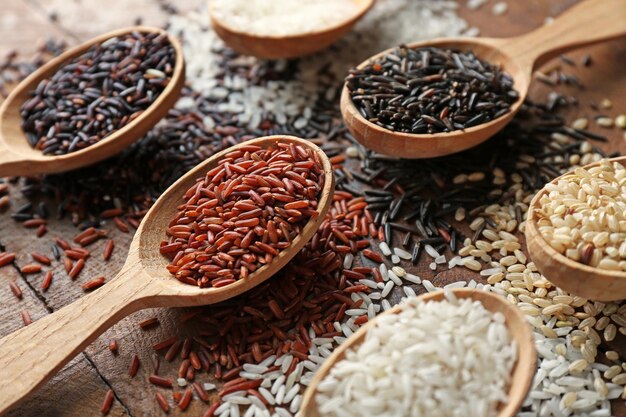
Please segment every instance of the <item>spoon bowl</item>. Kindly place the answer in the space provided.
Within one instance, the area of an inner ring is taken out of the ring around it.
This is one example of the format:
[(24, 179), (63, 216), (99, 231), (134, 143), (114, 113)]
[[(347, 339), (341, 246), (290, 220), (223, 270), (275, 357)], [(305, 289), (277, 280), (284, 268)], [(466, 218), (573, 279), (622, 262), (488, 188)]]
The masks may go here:
[[(486, 309), (492, 312), (500, 312), (505, 318), (505, 322), (511, 338), (517, 343), (518, 357), (513, 369), (508, 394), (508, 402), (502, 405), (498, 411), (497, 417), (514, 417), (522, 404), (530, 387), (536, 368), (537, 357), (534, 339), (530, 327), (522, 313), (515, 306), (499, 295), (479, 290), (467, 288), (451, 290), (457, 298), (470, 298), (481, 302)], [(304, 395), (300, 411), (302, 417), (320, 417), (315, 396), (318, 386), (331, 370), (335, 363), (345, 358), (346, 351), (363, 343), (367, 332), (378, 323), (378, 317), (401, 312), (402, 303), (381, 314), (364, 325), (346, 341), (341, 344), (316, 372)], [(440, 301), (445, 298), (444, 291), (437, 291), (421, 295), (417, 298), (423, 302), (434, 301)]]
[[(161, 29), (141, 26), (135, 26), (109, 32), (68, 50), (45, 64), (19, 83), (0, 107), (0, 177), (6, 176), (30, 175), (62, 172), (86, 166), (115, 155), (139, 139), (164, 117), (178, 99), (185, 80), (183, 55), (181, 46), (177, 39)], [(42, 80), (51, 77), (62, 65), (86, 52), (92, 46), (103, 42), (111, 38), (127, 34), (132, 32), (166, 34), (176, 53), (174, 68), (170, 82), (154, 101), (139, 117), (92, 145), (80, 150), (62, 155), (44, 155), (41, 151), (31, 147), (21, 126), (22, 119), (20, 113), (20, 109), (23, 103), (30, 98), (30, 94)]]
[[(551, 23), (525, 35), (506, 39), (484, 38), (448, 38), (408, 44), (409, 48), (421, 48), (426, 47), (449, 48), (474, 52), (478, 58), (499, 66), (513, 78), (515, 89), (520, 97), (512, 104), (509, 112), (491, 121), (462, 130), (430, 134), (412, 134), (392, 131), (369, 121), (363, 117), (353, 102), (346, 83), (343, 88), (340, 103), (343, 119), (348, 129), (355, 139), (368, 148), (379, 153), (404, 158), (429, 158), (447, 155), (465, 150), (484, 142), (506, 126), (520, 109), (527, 95), (534, 70), (552, 58), (573, 49), (626, 35), (626, 5), (620, 0), (587, 0), (573, 6)], [(393, 48), (375, 55), (356, 67), (363, 68), (373, 61), (391, 52)]]
[[(626, 272), (602, 269), (588, 265), (572, 260), (551, 247), (543, 237), (537, 224), (538, 218), (539, 201), (547, 192), (545, 187), (535, 195), (530, 204), (525, 227), (525, 236), (529, 254), (539, 271), (551, 282), (562, 289), (571, 293), (588, 299), (600, 301), (614, 301), (626, 298)], [(626, 157), (619, 157), (608, 160), (626, 165)], [(587, 169), (596, 166), (600, 163), (593, 163), (583, 167)], [(563, 176), (555, 178), (551, 183), (557, 183)]]
[[(56, 312), (40, 319), (0, 340), (0, 377), (10, 389), (4, 390), (0, 398), (0, 415), (17, 404), (56, 373), (66, 363), (82, 350), (100, 334), (126, 316), (141, 309), (155, 307), (185, 307), (212, 304), (234, 297), (260, 284), (278, 272), (313, 237), (323, 220), (332, 201), (334, 184), (332, 166), (327, 156), (313, 143), (299, 138), (281, 135), (264, 137), (244, 142), (216, 154), (187, 173), (164, 192), (148, 212), (136, 232), (131, 244), (126, 262), (117, 276), (100, 288)], [(268, 264), (262, 266), (245, 278), (220, 288), (202, 288), (182, 283), (167, 271), (166, 267), (169, 262), (159, 251), (160, 243), (165, 237), (169, 223), (178, 211), (177, 207), (183, 202), (182, 197), (189, 188), (217, 164), (224, 155), (246, 145), (256, 145), (266, 149), (279, 142), (293, 144), (315, 152), (322, 163), (324, 184), (318, 198), (317, 216), (311, 217), (298, 236)]]
[(367, 13), (374, 3), (374, 0), (352, 0), (358, 5), (358, 10), (343, 21), (333, 26), (320, 30), (293, 35), (283, 36), (277, 36), (259, 35), (231, 27), (219, 19), (216, 13), (214, 3), (209, 3), (209, 13), (212, 27), (219, 36), (226, 44), (239, 53), (265, 59), (283, 59), (301, 57), (323, 49), (332, 44), (342, 37)]

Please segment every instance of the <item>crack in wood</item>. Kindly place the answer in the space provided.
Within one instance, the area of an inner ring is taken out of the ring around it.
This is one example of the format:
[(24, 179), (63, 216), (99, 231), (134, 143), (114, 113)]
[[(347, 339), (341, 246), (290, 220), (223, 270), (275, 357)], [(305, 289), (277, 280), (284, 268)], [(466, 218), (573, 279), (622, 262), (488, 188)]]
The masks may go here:
[(119, 397), (117, 393), (112, 385), (104, 376), (100, 371), (95, 363), (92, 359), (85, 351), (81, 353), (94, 369), (99, 378), (103, 381), (106, 386), (113, 391), (114, 398), (118, 401), (118, 403), (122, 406), (129, 417), (134, 417), (129, 408), (122, 400), (120, 396)]

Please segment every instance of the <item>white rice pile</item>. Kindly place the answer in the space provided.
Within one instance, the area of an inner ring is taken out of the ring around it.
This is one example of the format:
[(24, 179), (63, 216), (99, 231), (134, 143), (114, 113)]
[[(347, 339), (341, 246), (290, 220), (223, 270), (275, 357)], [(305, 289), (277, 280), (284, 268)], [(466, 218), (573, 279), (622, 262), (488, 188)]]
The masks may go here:
[(262, 36), (288, 36), (314, 32), (334, 27), (348, 20), (357, 14), (359, 10), (358, 4), (353, 0), (213, 0), (210, 4), (213, 14), (220, 22), (233, 29)]
[(348, 350), (344, 359), (336, 363), (327, 377), (320, 383), (316, 398), (321, 416), (352, 417), (380, 416), (487, 417), (496, 415), (497, 405), (507, 400), (506, 390), (516, 358), (516, 343), (510, 340), (502, 314), (489, 312), (479, 301), (455, 298), (452, 292), (446, 292), (446, 300), (438, 302), (419, 302), (415, 299), (408, 299), (400, 313), (380, 317), (376, 325), (369, 330), (363, 343), (354, 350)]

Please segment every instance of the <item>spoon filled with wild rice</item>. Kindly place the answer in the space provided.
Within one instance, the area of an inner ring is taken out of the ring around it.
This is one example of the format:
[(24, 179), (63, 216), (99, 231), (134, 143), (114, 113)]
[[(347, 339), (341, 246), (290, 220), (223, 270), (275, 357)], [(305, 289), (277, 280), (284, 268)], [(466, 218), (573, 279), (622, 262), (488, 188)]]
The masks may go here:
[(509, 123), (520, 108), (527, 94), (534, 69), (556, 56), (569, 50), (626, 35), (626, 4), (621, 0), (587, 0), (573, 6), (551, 23), (525, 35), (506, 39), (482, 38), (450, 38), (414, 43), (387, 50), (375, 55), (352, 70), (347, 77), (341, 99), (341, 111), (347, 127), (354, 137), (366, 147), (383, 154), (406, 158), (430, 158), (462, 151), (485, 141)]
[(0, 108), (0, 176), (15, 176), (62, 172), (89, 165), (114, 155), (138, 140), (165, 115), (178, 99), (185, 78), (182, 49), (177, 39), (160, 28), (135, 26), (106, 33), (70, 49), (42, 66), (18, 84)]
[(521, 312), (503, 296), (481, 290), (464, 288), (427, 293), (416, 298), (410, 298), (370, 321), (346, 341), (324, 362), (305, 392), (301, 410), (302, 417), (371, 417), (379, 416), (400, 417), (412, 416), (463, 417), (511, 417), (516, 414), (526, 396), (536, 369), (536, 353), (531, 329)]
[(131, 243), (127, 259), (119, 274), (99, 289), (54, 313), (40, 319), (0, 340), (0, 380), (4, 381), (0, 400), (0, 415), (16, 405), (53, 375), (100, 334), (126, 316), (141, 309), (152, 307), (176, 307), (212, 304), (237, 296), (269, 279), (303, 248), (318, 230), (332, 201), (334, 183), (331, 163), (325, 154), (311, 142), (291, 136), (269, 136), (244, 142), (216, 154), (187, 173), (163, 193), (145, 216)]

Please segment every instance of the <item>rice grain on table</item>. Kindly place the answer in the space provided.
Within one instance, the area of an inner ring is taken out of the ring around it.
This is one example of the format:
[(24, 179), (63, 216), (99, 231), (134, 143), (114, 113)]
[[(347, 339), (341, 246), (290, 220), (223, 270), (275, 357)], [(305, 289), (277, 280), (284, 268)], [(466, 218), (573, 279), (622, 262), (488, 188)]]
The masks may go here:
[(421, 415), (484, 417), (495, 416), (498, 405), (507, 399), (508, 380), (517, 356), (517, 345), (511, 341), (502, 314), (489, 312), (479, 301), (457, 298), (448, 291), (445, 300), (424, 302), (408, 299), (399, 313), (380, 317), (375, 326), (369, 329), (362, 344), (347, 350), (344, 358), (336, 363), (318, 387), (315, 400), (322, 416), (394, 416)]

